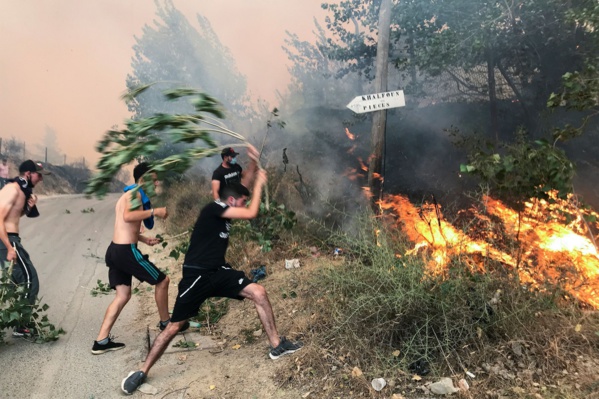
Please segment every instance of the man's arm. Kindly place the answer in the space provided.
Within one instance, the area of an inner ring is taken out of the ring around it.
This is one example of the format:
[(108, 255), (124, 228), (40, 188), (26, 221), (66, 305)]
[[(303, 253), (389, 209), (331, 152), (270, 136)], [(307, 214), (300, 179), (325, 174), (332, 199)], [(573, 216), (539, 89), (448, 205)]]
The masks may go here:
[(146, 237), (142, 235), (139, 235), (138, 240), (143, 243), (149, 246), (153, 246), (161, 242), (162, 242), (162, 240), (158, 238)]
[(9, 184), (0, 191), (0, 239), (7, 249), (8, 250), (7, 257), (7, 261), (13, 261), (16, 257), (16, 253), (9, 240), (5, 225), (5, 221), (16, 202), (19, 194), (19, 190), (16, 184)]
[(255, 181), (250, 204), (248, 208), (238, 207), (230, 207), (225, 210), (222, 215), (223, 218), (232, 219), (254, 219), (258, 214), (261, 198), (262, 189), (267, 180), (267, 176), (265, 170), (259, 170)]
[(248, 150), (248, 155), (250, 159), (250, 163), (247, 169), (242, 171), (241, 182), (245, 187), (249, 187), (251, 184), (258, 169), (258, 162), (259, 154), (257, 150), (253, 145), (249, 145)]
[[(125, 208), (123, 214), (123, 220), (128, 223), (137, 221), (141, 221), (150, 217), (155, 216), (162, 219), (166, 219), (168, 217), (168, 213), (166, 207), (158, 208), (154, 208), (146, 210), (141, 209), (131, 210), (131, 195), (126, 193), (126, 201)], [(141, 195), (138, 191), (137, 196), (138, 201), (141, 203)]]
[(211, 183), (213, 198), (214, 200), (218, 200), (219, 199), (220, 181), (218, 180), (212, 180)]

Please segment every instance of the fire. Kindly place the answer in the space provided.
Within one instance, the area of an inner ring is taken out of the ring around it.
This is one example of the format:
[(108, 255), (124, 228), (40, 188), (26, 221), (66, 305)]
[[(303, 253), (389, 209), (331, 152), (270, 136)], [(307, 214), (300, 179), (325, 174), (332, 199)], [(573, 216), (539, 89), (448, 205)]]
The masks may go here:
[[(396, 215), (398, 224), (415, 246), (403, 256), (426, 255), (428, 270), (436, 275), (445, 273), (450, 260), (457, 257), (474, 271), (485, 272), (485, 259), (491, 259), (516, 270), (522, 283), (534, 289), (545, 289), (547, 283), (560, 286), (579, 300), (599, 309), (599, 254), (595, 245), (587, 236), (588, 226), (578, 211), (579, 217), (565, 225), (564, 210), (577, 210), (576, 204), (572, 205), (572, 198), (565, 200), (554, 199), (552, 204), (542, 201), (531, 201), (525, 204), (525, 209), (520, 215), (499, 201), (489, 197), (484, 197), (485, 213), (473, 209), (469, 210), (473, 215), (479, 231), (471, 226), (468, 232), (458, 229), (444, 219), (439, 204), (425, 204), (418, 208), (402, 195), (386, 196), (379, 204), (380, 208)], [(589, 212), (594, 220), (599, 215)], [(503, 228), (497, 224), (498, 219)]]
[(348, 138), (353, 141), (354, 140), (356, 139), (356, 136), (350, 132), (348, 128), (345, 128), (345, 132)]
[(358, 160), (361, 166), (361, 169), (366, 172), (368, 171), (368, 166), (366, 166), (366, 165), (361, 158), (358, 158)]

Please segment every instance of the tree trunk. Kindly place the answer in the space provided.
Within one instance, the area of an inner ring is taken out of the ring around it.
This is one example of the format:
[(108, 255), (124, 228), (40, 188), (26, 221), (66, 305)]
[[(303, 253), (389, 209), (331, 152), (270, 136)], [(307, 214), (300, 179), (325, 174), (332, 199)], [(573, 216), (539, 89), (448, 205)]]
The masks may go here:
[[(383, 151), (385, 143), (386, 110), (374, 111), (371, 135), (371, 150), (369, 166), (368, 182), (371, 195), (371, 204), (376, 211), (376, 202), (382, 197), (383, 179)], [(388, 66), (391, 13), (392, 0), (382, 0), (379, 13), (379, 24), (376, 63), (375, 88), (375, 92), (379, 93), (387, 91)]]
[(498, 126), (498, 118), (497, 103), (496, 92), (495, 69), (495, 59), (493, 54), (492, 49), (488, 49), (487, 52), (488, 81), (489, 94), (490, 116), (491, 120), (490, 125), (491, 134), (495, 137), (496, 144), (499, 143)]

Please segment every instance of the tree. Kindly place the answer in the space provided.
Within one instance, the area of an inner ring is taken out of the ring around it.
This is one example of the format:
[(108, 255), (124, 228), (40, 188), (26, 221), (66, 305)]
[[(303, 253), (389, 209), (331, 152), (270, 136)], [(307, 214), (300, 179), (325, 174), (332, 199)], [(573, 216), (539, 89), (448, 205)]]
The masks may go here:
[[(489, 131), (498, 140), (498, 104), (502, 99), (509, 108), (518, 107), (526, 124), (534, 125), (549, 93), (558, 85), (562, 74), (575, 65), (581, 65), (582, 49), (594, 46), (593, 42), (574, 19), (567, 17), (568, 13), (590, 4), (590, 0), (577, 0), (565, 2), (557, 0), (542, 0), (517, 3), (503, 0), (481, 2), (477, 0), (403, 0), (393, 4), (390, 56), (394, 67), (400, 70), (402, 87), (422, 101), (467, 101), (488, 102), (490, 119)], [(348, 63), (345, 72), (354, 71), (372, 81), (377, 32), (376, 17), (380, 1), (347, 0), (339, 3), (322, 5), (333, 14), (327, 18), (327, 28), (333, 37), (328, 41), (328, 57)]]
[[(173, 4), (172, 0), (156, 1), (157, 17), (152, 26), (144, 25), (142, 37), (136, 37), (136, 43), (133, 48), (135, 52), (132, 62), (133, 72), (127, 76), (127, 87), (131, 89), (150, 83), (159, 83), (128, 103), (129, 108), (134, 114), (134, 118), (143, 118), (159, 113), (178, 113), (191, 111), (190, 105), (183, 102), (165, 102), (160, 90), (169, 87), (192, 87), (220, 98), (231, 124), (235, 126), (237, 120), (251, 120), (255, 115), (250, 103), (245, 79), (236, 68), (234, 60), (229, 51), (220, 41), (206, 18), (197, 14), (198, 28), (194, 27)], [(167, 156), (178, 152), (177, 146), (173, 147), (169, 146), (164, 147), (156, 156)]]
[(315, 43), (302, 40), (295, 34), (286, 31), (286, 36), (284, 49), (291, 64), (288, 68), (292, 81), (289, 87), (291, 103), (297, 107), (304, 106), (318, 106), (341, 107), (345, 106), (347, 98), (363, 91), (361, 81), (353, 74), (341, 74), (344, 63), (330, 59), (327, 55), (327, 40), (325, 31), (315, 18)]

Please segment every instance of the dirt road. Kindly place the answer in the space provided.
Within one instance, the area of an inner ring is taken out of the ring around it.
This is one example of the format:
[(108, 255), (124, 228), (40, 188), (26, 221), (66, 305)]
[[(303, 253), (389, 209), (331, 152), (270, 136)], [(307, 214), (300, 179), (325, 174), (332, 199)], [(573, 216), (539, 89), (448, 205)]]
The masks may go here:
[(79, 194), (44, 198), (39, 201), (40, 217), (36, 219), (22, 218), (20, 235), (24, 246), (28, 251), (39, 274), (42, 301), (50, 306), (48, 313), (51, 323), (67, 331), (57, 342), (40, 345), (12, 337), (9, 330), (6, 338), (8, 345), (0, 346), (0, 398), (108, 398), (121, 397), (119, 386), (121, 380), (127, 373), (126, 365), (136, 361), (143, 350), (145, 331), (136, 325), (138, 299), (135, 295), (121, 315), (113, 330), (119, 341), (127, 343), (125, 350), (97, 356), (92, 355), (90, 351), (111, 296), (91, 297), (90, 288), (95, 287), (98, 279), (107, 282), (107, 271), (104, 261), (104, 252), (111, 239), (114, 220), (114, 205), (117, 197), (112, 195), (103, 200), (87, 199)]

